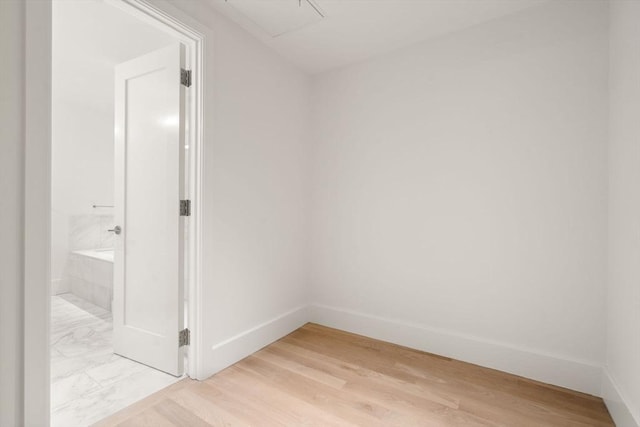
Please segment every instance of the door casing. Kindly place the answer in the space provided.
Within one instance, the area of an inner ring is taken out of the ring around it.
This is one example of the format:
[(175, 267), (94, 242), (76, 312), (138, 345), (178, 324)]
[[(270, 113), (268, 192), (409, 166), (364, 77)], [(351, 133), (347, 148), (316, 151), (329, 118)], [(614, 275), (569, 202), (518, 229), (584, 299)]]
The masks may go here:
[[(51, 182), (51, 61), (52, 9), (51, 2), (26, 1), (25, 6), (25, 82), (25, 151), (24, 252), (23, 369), (22, 417), (24, 426), (46, 426), (50, 424), (50, 356), (49, 333), (50, 324)], [(187, 50), (186, 66), (192, 71), (192, 86), (188, 92), (186, 106), (189, 132), (184, 140), (190, 145), (186, 163), (187, 196), (193, 202), (185, 246), (185, 268), (187, 272), (185, 287), (188, 311), (187, 323), (191, 333), (191, 341), (187, 351), (188, 359), (187, 376), (201, 380), (202, 365), (201, 312), (201, 254), (202, 206), (204, 115), (204, 35), (181, 21), (179, 12), (169, 13), (154, 6), (144, 0), (106, 0), (107, 3), (169, 34), (185, 45)]]

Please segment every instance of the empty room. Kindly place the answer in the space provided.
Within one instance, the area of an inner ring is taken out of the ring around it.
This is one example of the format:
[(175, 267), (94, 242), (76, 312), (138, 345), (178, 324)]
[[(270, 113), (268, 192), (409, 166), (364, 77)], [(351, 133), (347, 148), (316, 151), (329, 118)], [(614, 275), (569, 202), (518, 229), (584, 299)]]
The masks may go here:
[(640, 427), (640, 0), (0, 0), (0, 50), (4, 64), (1, 82), (0, 237), (0, 427), (167, 426), (601, 426)]

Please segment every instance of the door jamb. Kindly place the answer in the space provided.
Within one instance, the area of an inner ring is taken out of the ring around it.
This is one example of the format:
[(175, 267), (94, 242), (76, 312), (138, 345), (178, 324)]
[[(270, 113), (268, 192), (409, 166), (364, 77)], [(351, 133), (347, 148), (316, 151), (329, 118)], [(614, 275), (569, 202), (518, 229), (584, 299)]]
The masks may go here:
[[(21, 416), (24, 426), (44, 426), (50, 424), (50, 345), (49, 340), (50, 314), (51, 190), (51, 98), (52, 5), (50, 1), (38, 2), (26, 1), (25, 6), (25, 90), (24, 127), (25, 131), (24, 174), (24, 265), (23, 324), (24, 338), (22, 352), (23, 385)], [(188, 47), (187, 65), (192, 71), (192, 86), (189, 93), (189, 134), (187, 140), (189, 145), (188, 186), (187, 193), (192, 202), (191, 216), (188, 225), (187, 257), (185, 268), (189, 273), (185, 282), (188, 308), (187, 323), (191, 332), (190, 346), (187, 351), (188, 357), (187, 376), (198, 379), (202, 368), (201, 296), (202, 292), (201, 253), (204, 113), (204, 36), (167, 13), (153, 6), (145, 0), (106, 0), (109, 4), (116, 6), (146, 22), (172, 34)]]

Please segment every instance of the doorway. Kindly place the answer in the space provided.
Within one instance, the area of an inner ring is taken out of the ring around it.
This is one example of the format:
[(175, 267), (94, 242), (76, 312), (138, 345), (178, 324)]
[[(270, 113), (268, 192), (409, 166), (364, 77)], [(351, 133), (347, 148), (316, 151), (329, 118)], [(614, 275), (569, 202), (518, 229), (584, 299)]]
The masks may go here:
[[(51, 243), (51, 296), (50, 339), (51, 425), (71, 426), (91, 424), (176, 381), (185, 373), (190, 375), (197, 361), (189, 337), (194, 331), (197, 304), (193, 303), (197, 284), (198, 258), (197, 234), (197, 213), (198, 189), (198, 93), (193, 82), (180, 79), (182, 72), (197, 63), (198, 51), (193, 35), (187, 35), (153, 16), (153, 10), (136, 2), (91, 0), (82, 2), (62, 1), (53, 2), (52, 90)], [(167, 84), (159, 89), (158, 78)], [(137, 133), (148, 138), (131, 136)]]

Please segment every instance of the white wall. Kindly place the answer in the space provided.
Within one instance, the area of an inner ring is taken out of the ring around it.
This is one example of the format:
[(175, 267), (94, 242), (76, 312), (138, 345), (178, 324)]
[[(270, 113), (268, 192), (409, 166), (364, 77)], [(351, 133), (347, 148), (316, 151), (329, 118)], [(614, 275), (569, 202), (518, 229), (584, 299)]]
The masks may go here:
[(318, 76), (313, 85), (314, 152), (312, 220), (312, 286), (317, 321), (585, 391), (599, 394), (605, 319), (607, 76), (608, 69), (607, 3), (567, 1), (551, 3), (366, 62)]
[[(604, 398), (619, 427), (640, 426), (640, 118), (640, 1), (613, 1), (611, 5), (610, 26), (611, 33), (610, 116), (609, 185), (609, 264), (606, 368), (604, 382)], [(630, 415), (635, 416), (635, 425)]]
[(202, 317), (201, 345), (203, 365), (198, 376), (203, 378), (249, 354), (303, 324), (306, 320), (303, 307), (307, 301), (308, 160), (309, 152), (308, 130), (309, 78), (234, 24), (219, 16), (203, 2), (158, 3), (169, 10), (179, 6), (182, 11), (178, 15), (205, 35), (205, 64), (206, 70), (205, 119), (203, 227), (203, 293), (200, 298)]
[(22, 334), (23, 268), (24, 180), (24, 101), (23, 97), (24, 81), (24, 38), (18, 36), (24, 28), (25, 9), (23, 3), (2, 1), (0, 5), (0, 57), (5, 61), (3, 74), (14, 76), (10, 79), (0, 79), (0, 195), (0, 291), (0, 340), (3, 344), (0, 354), (0, 426), (22, 425), (22, 409), (23, 343)]

